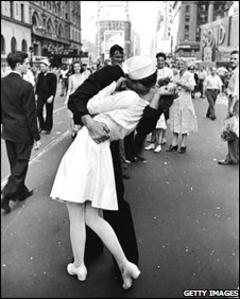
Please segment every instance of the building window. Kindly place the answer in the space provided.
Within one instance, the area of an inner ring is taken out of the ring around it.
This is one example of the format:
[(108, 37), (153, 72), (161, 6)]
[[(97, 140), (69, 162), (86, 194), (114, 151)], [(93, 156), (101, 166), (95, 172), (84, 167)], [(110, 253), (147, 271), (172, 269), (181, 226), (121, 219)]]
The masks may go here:
[(190, 16), (185, 16), (185, 22), (190, 22)]
[(189, 31), (189, 24), (185, 24), (185, 31)]
[(189, 13), (190, 11), (190, 6), (188, 5), (186, 5), (186, 13)]
[(205, 24), (207, 21), (207, 15), (201, 14), (200, 17), (200, 22), (201, 24)]
[(189, 39), (189, 35), (190, 34), (186, 33), (184, 35), (184, 40), (188, 41)]
[(34, 13), (32, 17), (32, 25), (33, 27), (37, 27), (38, 23), (37, 18), (38, 18), (36, 13)]
[(23, 52), (27, 52), (27, 44), (26, 40), (23, 39), (22, 42), (22, 50)]
[(202, 6), (201, 4), (201, 9), (202, 11), (206, 11), (206, 5), (204, 3)]
[(40, 54), (39, 51), (39, 47), (38, 43), (33, 43), (33, 54), (35, 55), (39, 55)]
[(17, 2), (16, 4), (16, 14), (18, 17), (19, 13), (19, 8), (18, 10), (19, 6)]
[(24, 4), (21, 4), (21, 21), (24, 22)]
[(10, 17), (13, 18), (14, 16), (14, 1), (10, 1)]
[(2, 34), (1, 36), (1, 54), (5, 54), (5, 40)]
[(12, 37), (11, 42), (11, 52), (15, 52), (17, 49), (17, 45), (16, 38), (14, 37)]
[(64, 35), (63, 33), (64, 33), (62, 25), (60, 25), (59, 28), (59, 37), (62, 37), (63, 39)]

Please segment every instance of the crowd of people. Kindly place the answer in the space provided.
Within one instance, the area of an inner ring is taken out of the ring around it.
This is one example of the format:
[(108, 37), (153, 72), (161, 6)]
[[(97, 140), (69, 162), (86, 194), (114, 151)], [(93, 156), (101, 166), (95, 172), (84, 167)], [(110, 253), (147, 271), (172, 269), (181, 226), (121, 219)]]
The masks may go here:
[[(29, 190), (25, 184), (29, 160), (34, 143), (37, 149), (41, 146), (40, 142), (41, 134), (51, 134), (53, 126), (53, 109), (58, 82), (62, 83), (61, 96), (65, 96), (65, 104), (68, 108), (73, 141), (61, 160), (56, 175), (50, 195), (53, 200), (60, 200), (66, 204), (70, 223), (70, 238), (73, 255), (73, 261), (67, 265), (68, 275), (76, 275), (81, 282), (87, 278), (87, 259), (103, 253), (103, 243), (108, 248), (122, 277), (124, 290), (130, 288), (141, 272), (138, 267), (139, 255), (130, 205), (124, 198), (124, 189), (123, 178), (129, 178), (126, 172), (126, 164), (138, 161), (145, 162), (144, 150), (153, 150), (157, 153), (161, 152), (162, 145), (166, 143), (166, 131), (169, 127), (173, 137), (167, 152), (177, 151), (181, 154), (187, 153), (187, 137), (199, 129), (193, 101), (196, 90), (200, 91), (201, 98), (206, 96), (209, 104), (206, 117), (212, 120), (216, 119), (214, 107), (218, 94), (225, 92), (229, 99), (227, 118), (239, 116), (239, 52), (234, 50), (231, 55), (231, 65), (233, 70), (227, 85), (217, 74), (217, 70), (213, 67), (208, 70), (200, 68), (198, 72), (187, 64), (183, 59), (179, 59), (176, 65), (167, 64), (167, 56), (163, 53), (157, 53), (156, 59), (143, 56), (130, 57), (124, 63), (124, 49), (117, 44), (110, 48), (110, 59), (96, 71), (91, 72), (77, 60), (70, 69), (59, 71), (55, 69), (50, 70), (50, 63), (46, 59), (41, 62), (39, 71), (29, 73), (29, 61), (27, 55), (22, 52), (10, 53), (7, 58), (11, 71), (1, 78), (2, 126), (2, 137), (5, 141), (11, 172), (10, 176), (1, 193), (1, 208), (6, 212), (11, 212), (9, 201), (22, 201), (33, 194), (33, 190)], [(217, 161), (222, 165), (239, 164), (239, 136), (233, 139), (228, 141), (228, 153), (225, 159)], [(47, 113), (42, 113), (45, 107)]]

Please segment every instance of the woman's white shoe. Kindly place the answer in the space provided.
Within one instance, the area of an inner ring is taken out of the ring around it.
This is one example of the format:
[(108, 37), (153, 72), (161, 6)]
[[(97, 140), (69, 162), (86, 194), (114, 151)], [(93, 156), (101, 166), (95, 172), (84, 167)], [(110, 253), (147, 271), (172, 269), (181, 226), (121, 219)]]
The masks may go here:
[(157, 153), (161, 151), (162, 149), (161, 150), (161, 145), (158, 145), (154, 150), (155, 153)]
[(155, 144), (153, 143), (151, 143), (145, 147), (145, 150), (153, 150), (155, 148)]
[(128, 289), (132, 286), (133, 280), (133, 279), (137, 279), (141, 273), (137, 266), (134, 264), (130, 262), (127, 262), (127, 263), (121, 270), (123, 282), (123, 286), (122, 284), (123, 289), (127, 290)]
[(75, 267), (73, 263), (69, 263), (67, 267), (67, 271), (69, 275), (77, 275), (78, 279), (78, 280), (82, 281), (86, 280), (87, 272), (87, 268), (83, 265), (79, 267)]

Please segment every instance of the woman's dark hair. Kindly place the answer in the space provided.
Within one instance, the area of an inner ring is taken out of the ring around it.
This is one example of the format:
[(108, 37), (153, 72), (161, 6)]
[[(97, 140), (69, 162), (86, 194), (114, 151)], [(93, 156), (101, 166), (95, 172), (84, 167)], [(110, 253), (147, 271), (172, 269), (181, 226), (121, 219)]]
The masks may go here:
[(81, 66), (80, 74), (81, 72), (82, 74), (85, 70), (85, 67), (87, 70), (87, 64), (85, 63), (84, 62)]
[(142, 85), (148, 88), (149, 88), (153, 87), (156, 83), (157, 79), (157, 71), (151, 75), (150, 76), (140, 80), (131, 80), (133, 81), (141, 83)]
[(23, 64), (24, 60), (28, 57), (28, 54), (24, 52), (18, 51), (14, 52), (10, 52), (7, 57), (7, 62), (11, 68), (11, 69), (15, 69), (15, 68), (17, 64), (18, 63)]

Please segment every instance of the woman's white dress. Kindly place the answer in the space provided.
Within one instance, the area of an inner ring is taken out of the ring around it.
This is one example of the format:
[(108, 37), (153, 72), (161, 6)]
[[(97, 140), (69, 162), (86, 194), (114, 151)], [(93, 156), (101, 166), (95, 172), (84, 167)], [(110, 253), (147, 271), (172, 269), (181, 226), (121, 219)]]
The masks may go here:
[[(179, 88), (178, 93), (179, 97), (173, 101), (173, 103), (170, 108), (169, 113), (169, 122), (170, 130), (175, 133), (183, 134), (187, 134), (191, 132), (197, 132), (198, 128), (196, 115), (192, 100), (190, 91), (186, 91), (184, 88)], [(180, 81), (183, 85), (187, 85), (193, 89), (195, 85), (195, 81), (192, 73), (185, 71), (181, 77), (178, 73), (174, 78), (173, 82)]]
[(110, 141), (115, 140), (122, 139), (133, 131), (136, 127), (148, 102), (141, 98), (134, 92), (129, 90), (120, 92), (113, 94), (116, 87), (116, 81), (111, 84), (89, 100), (87, 107), (90, 114), (97, 114), (94, 119), (107, 125), (110, 130), (110, 139), (99, 144), (95, 143), (89, 134), (88, 130), (85, 126), (79, 131), (77, 136), (63, 157), (58, 168), (50, 195), (52, 199), (62, 200), (68, 202), (83, 203), (90, 200), (92, 207), (109, 210), (118, 210), (117, 198), (112, 158), (110, 147)]

